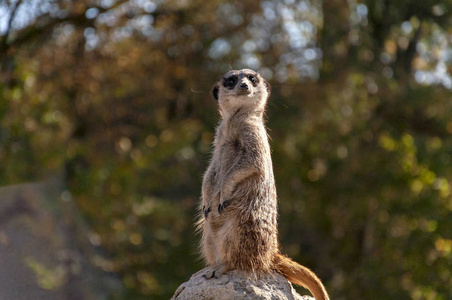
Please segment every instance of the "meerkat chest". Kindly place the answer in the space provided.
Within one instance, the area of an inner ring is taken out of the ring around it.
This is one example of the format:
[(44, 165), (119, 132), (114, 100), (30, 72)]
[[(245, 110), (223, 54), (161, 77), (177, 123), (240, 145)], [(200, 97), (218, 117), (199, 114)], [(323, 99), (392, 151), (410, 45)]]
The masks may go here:
[(220, 172), (225, 171), (237, 161), (240, 157), (242, 155), (243, 149), (241, 149), (241, 143), (238, 137), (231, 137), (221, 140), (216, 146), (214, 155), (216, 159), (218, 170)]

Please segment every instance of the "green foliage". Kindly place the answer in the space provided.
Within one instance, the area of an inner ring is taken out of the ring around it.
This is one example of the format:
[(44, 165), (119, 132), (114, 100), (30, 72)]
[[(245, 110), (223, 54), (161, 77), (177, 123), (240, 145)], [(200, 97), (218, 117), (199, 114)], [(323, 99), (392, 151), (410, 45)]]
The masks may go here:
[[(230, 68), (252, 67), (258, 70), (271, 82), (273, 89), (267, 112), (280, 205), (280, 226), (282, 250), (320, 275), (333, 299), (448, 299), (452, 294), (452, 191), (451, 186), (452, 124), (450, 34), (452, 15), (452, 2), (448, 1), (230, 1), (196, 1), (40, 1), (43, 11), (27, 19), (13, 18), (9, 29), (1, 32), (0, 119), (0, 184), (5, 185), (37, 180), (63, 173), (68, 190), (90, 225), (88, 236), (93, 244), (103, 248), (106, 255), (92, 259), (97, 267), (120, 275), (131, 299), (145, 298), (168, 299), (179, 285), (202, 266), (196, 255), (198, 238), (193, 231), (202, 175), (208, 162), (214, 127), (219, 117), (209, 90), (217, 78)], [(48, 272), (38, 264), (28, 262), (38, 274)], [(13, 16), (15, 5), (0, 4)], [(20, 3), (24, 11), (32, 8)]]

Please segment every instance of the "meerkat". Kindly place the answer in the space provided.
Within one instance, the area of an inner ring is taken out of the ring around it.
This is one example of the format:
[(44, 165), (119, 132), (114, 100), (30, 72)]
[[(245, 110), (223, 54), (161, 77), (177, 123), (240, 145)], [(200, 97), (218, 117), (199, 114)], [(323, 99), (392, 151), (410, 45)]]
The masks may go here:
[(199, 221), (197, 225), (202, 234), (200, 249), (203, 258), (210, 267), (204, 276), (206, 279), (217, 278), (229, 270), (240, 270), (258, 277), (275, 271), (282, 274), (291, 282), (307, 288), (317, 300), (329, 299), (327, 292), (319, 279), (313, 272), (280, 253), (277, 225), (277, 197), (270, 148), (266, 129), (264, 123), (264, 113), (270, 93), (270, 84), (252, 69), (228, 71), (214, 86), (212, 92), (218, 104), (221, 117), (221, 121), (216, 130), (213, 154), (210, 164), (203, 178)]

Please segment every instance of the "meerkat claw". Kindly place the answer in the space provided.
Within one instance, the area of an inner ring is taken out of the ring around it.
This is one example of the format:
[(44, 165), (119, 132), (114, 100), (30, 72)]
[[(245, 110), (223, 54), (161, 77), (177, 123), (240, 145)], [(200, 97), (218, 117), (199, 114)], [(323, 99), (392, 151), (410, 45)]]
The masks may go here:
[(205, 205), (203, 208), (203, 213), (206, 220), (208, 218), (208, 214), (211, 212), (211, 208), (210, 207), (206, 209), (205, 210)]
[(211, 268), (210, 269), (207, 273), (202, 276), (203, 277), (208, 280), (209, 279), (215, 278), (216, 279), (220, 278), (227, 270), (227, 268), (224, 264), (220, 264)]
[(229, 202), (230, 201), (227, 200), (223, 201), (223, 202), (219, 204), (218, 209), (219, 214), (222, 215), (223, 212), (226, 207), (229, 206)]

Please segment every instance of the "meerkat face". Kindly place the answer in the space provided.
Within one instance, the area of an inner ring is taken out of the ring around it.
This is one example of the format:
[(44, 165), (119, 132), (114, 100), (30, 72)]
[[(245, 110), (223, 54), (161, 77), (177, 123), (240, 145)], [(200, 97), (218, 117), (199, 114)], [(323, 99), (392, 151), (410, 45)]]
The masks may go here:
[(229, 114), (240, 108), (247, 108), (253, 110), (263, 110), (270, 94), (270, 86), (267, 81), (260, 76), (257, 72), (249, 69), (244, 69), (240, 70), (232, 70), (225, 74), (213, 87), (213, 95), (220, 107), (222, 114)]

